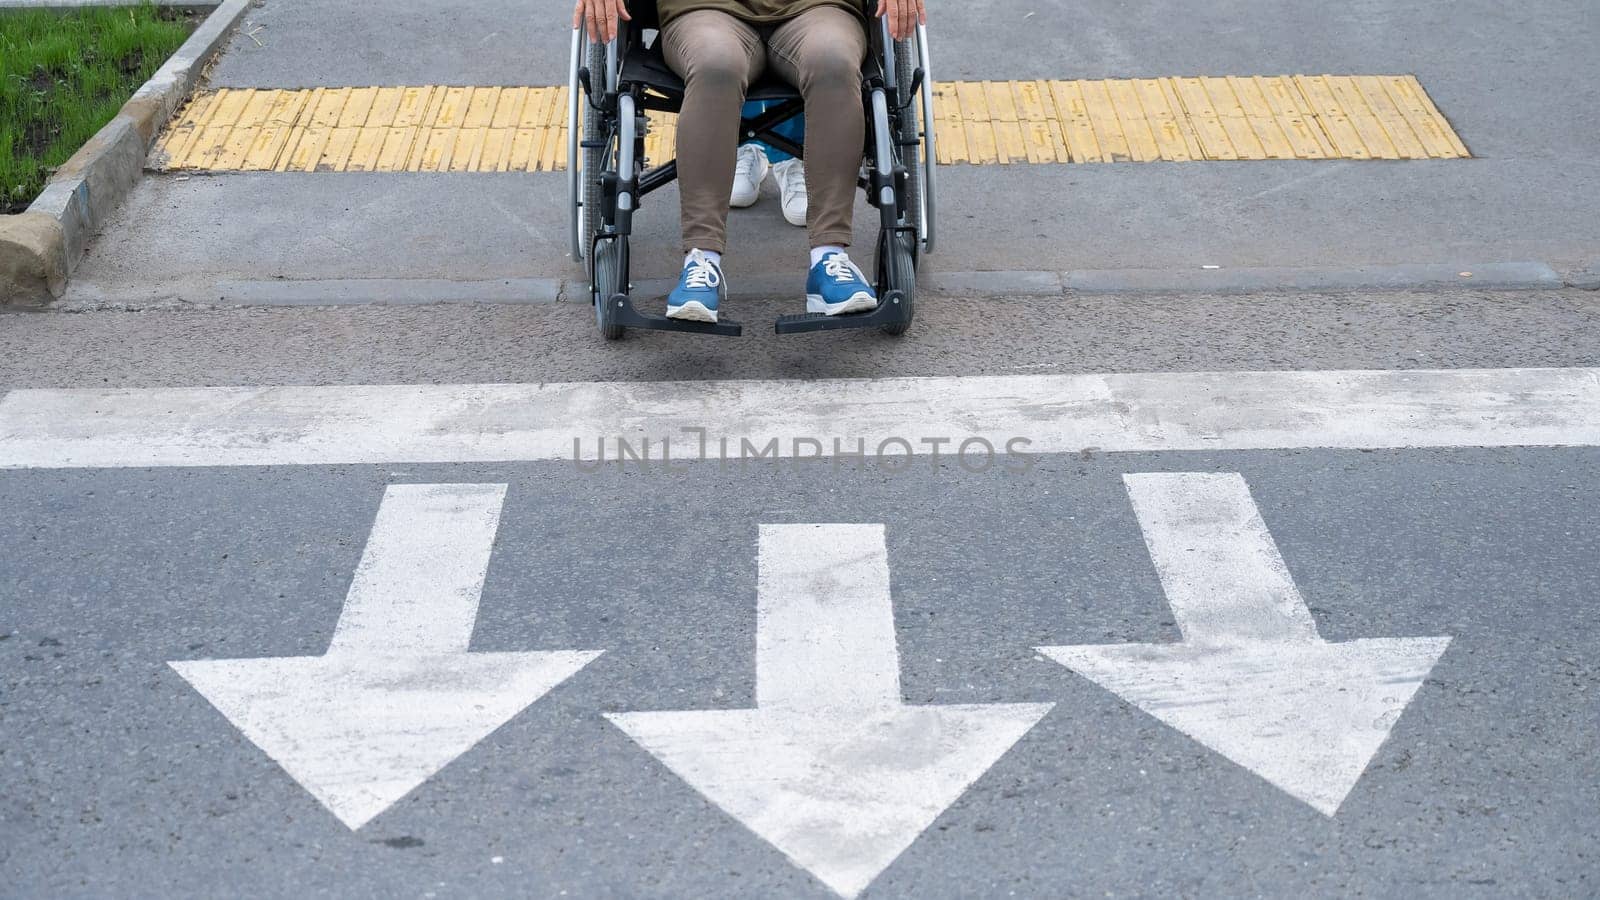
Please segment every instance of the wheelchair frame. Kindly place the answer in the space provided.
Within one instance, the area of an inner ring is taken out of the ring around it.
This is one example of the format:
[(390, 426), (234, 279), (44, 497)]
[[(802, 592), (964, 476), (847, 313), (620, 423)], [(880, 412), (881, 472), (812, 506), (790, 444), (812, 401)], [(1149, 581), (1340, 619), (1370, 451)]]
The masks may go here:
[[(634, 22), (620, 21), (618, 38), (607, 45), (591, 44), (583, 26), (573, 31), (568, 89), (568, 173), (573, 257), (586, 262), (597, 325), (607, 339), (619, 338), (627, 328), (736, 336), (743, 331), (737, 322), (704, 323), (678, 320), (639, 311), (632, 302), (628, 250), (633, 216), (645, 196), (677, 179), (676, 159), (646, 169), (643, 149), (650, 111), (677, 112), (683, 96), (665, 77), (650, 81), (651, 52), (643, 41), (655, 24), (654, 3), (629, 3)], [(933, 83), (928, 70), (927, 35), (921, 24), (909, 40), (893, 41), (885, 21), (877, 18), (868, 29), (871, 48), (862, 72), (863, 110), (867, 120), (863, 173), (858, 183), (882, 218), (876, 253), (876, 286), (881, 301), (874, 311), (832, 317), (811, 313), (779, 317), (774, 327), (777, 334), (870, 327), (898, 336), (908, 328), (914, 315), (916, 267), (921, 254), (934, 252), (935, 238)], [(803, 111), (803, 101), (794, 89), (757, 87), (749, 98), (781, 101), (753, 118), (741, 118), (742, 139), (759, 139), (801, 158), (804, 149), (772, 130)]]

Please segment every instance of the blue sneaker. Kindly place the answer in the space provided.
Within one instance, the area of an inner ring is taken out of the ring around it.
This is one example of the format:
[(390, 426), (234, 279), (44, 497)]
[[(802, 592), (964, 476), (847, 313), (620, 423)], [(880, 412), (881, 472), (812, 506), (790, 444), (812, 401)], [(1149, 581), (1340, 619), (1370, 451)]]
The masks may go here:
[(725, 292), (720, 266), (697, 249), (692, 251), (681, 274), (679, 284), (667, 295), (667, 318), (714, 323), (718, 321), (718, 305)]
[(842, 252), (828, 252), (809, 271), (806, 290), (807, 312), (822, 313), (830, 316), (874, 310), (878, 304), (876, 293), (859, 268)]

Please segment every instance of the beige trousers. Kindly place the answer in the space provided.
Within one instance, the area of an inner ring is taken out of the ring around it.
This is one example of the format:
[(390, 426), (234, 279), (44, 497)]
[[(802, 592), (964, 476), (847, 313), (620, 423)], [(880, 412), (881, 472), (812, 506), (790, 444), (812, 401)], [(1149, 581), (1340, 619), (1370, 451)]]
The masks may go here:
[(686, 82), (686, 92), (677, 126), (677, 157), (682, 238), (685, 252), (695, 248), (723, 253), (739, 132), (740, 112), (748, 87), (768, 66), (781, 78), (797, 87), (804, 97), (806, 126), (804, 153), (808, 201), (807, 226), (810, 245), (849, 244), (857, 180), (863, 152), (865, 126), (859, 77), (866, 50), (866, 34), (859, 18), (842, 8), (817, 6), (764, 32), (720, 10), (695, 10), (671, 19), (661, 34), (666, 61)]

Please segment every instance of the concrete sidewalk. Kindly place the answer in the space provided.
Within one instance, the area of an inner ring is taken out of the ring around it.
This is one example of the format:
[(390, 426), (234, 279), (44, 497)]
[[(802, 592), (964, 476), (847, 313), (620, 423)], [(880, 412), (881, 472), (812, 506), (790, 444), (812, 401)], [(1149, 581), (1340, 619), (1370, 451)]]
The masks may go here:
[[(942, 167), (940, 174), (941, 250), (926, 261), (926, 272), (1209, 272), (1201, 267), (1284, 271), (1383, 268), (1391, 279), (1422, 266), (1473, 271), (1491, 263), (1537, 262), (1530, 270), (1574, 277), (1600, 260), (1600, 212), (1586, 199), (1600, 194), (1600, 154), (1585, 124), (1599, 104), (1600, 63), (1586, 50), (1598, 32), (1586, 0), (1543, 3), (1537, 17), (1484, 1), (1336, 6), (1230, 1), (1198, 9), (1165, 1), (1135, 11), (1107, 0), (1002, 12), (972, 7), (936, 11), (931, 27), (939, 79), (1063, 78), (1304, 72), (1414, 72), (1473, 152), (1473, 160), (1256, 162)], [(505, 299), (496, 282), (549, 284), (582, 279), (582, 269), (568, 257), (564, 174), (241, 174), (156, 174), (146, 178), (90, 251), (68, 296), (69, 305), (259, 302), (264, 295), (303, 303), (341, 292), (373, 299), (428, 299), (432, 282), (453, 298)], [(368, 2), (268, 6), (256, 11), (212, 72), (214, 86), (283, 87), (425, 84), (501, 85), (562, 83), (566, 76), (569, 7), (563, 3)], [(770, 287), (802, 282), (804, 237), (782, 222), (772, 197), (731, 217), (730, 282)], [(671, 276), (678, 265), (675, 190), (650, 197), (636, 225), (634, 273), (640, 280)], [(857, 223), (857, 246), (871, 248), (876, 228), (863, 205)], [(1107, 289), (1136, 288), (1139, 279), (1106, 276)]]

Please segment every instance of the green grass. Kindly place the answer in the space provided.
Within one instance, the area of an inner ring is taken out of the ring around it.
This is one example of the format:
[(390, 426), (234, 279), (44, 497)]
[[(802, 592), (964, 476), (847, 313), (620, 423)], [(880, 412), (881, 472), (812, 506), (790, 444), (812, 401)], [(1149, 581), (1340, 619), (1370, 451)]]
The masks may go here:
[(88, 9), (61, 13), (44, 10), (0, 10), (0, 213), (21, 212), (38, 193), (55, 167), (63, 163), (117, 112), (130, 95), (182, 44), (194, 26), (184, 13), (144, 6)]

